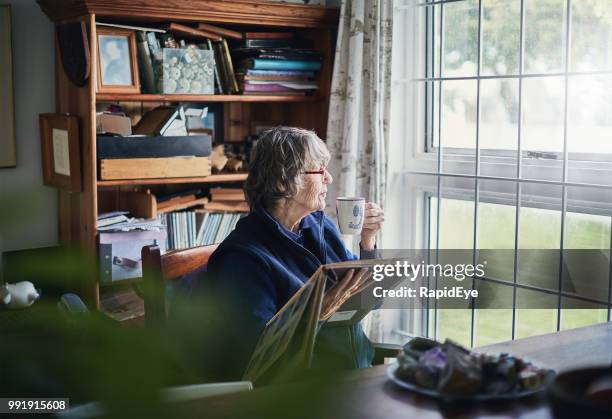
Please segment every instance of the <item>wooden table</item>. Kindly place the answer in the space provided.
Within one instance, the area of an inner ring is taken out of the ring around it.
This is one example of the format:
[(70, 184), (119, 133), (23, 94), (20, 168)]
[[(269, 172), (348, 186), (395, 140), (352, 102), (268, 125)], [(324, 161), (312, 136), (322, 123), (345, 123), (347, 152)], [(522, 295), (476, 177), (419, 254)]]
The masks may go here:
[[(386, 364), (367, 369), (344, 373), (338, 380), (321, 380), (310, 383), (293, 384), (284, 386), (271, 386), (248, 392), (216, 397), (204, 400), (180, 404), (173, 413), (176, 418), (215, 417), (256, 418), (287, 418), (291, 417), (316, 418), (379, 418), (384, 419), (403, 418), (473, 418), (477, 417), (516, 418), (552, 418), (552, 413), (545, 394), (536, 395), (517, 401), (477, 403), (444, 403), (398, 388), (386, 378)], [(554, 369), (558, 372), (580, 367), (603, 366), (612, 364), (612, 322), (598, 325), (517, 340), (479, 348), (479, 351), (492, 353), (507, 352), (513, 355), (526, 357), (543, 366)]]

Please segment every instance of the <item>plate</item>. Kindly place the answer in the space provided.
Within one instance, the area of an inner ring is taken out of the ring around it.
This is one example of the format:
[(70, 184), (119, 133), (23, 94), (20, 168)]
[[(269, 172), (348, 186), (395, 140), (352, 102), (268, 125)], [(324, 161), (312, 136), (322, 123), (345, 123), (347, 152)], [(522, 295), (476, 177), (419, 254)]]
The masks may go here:
[(544, 391), (553, 380), (555, 376), (554, 371), (549, 371), (545, 379), (544, 385), (537, 389), (525, 390), (502, 394), (478, 394), (466, 396), (454, 396), (444, 395), (435, 390), (424, 388), (413, 383), (408, 382), (396, 377), (395, 373), (399, 366), (396, 361), (387, 368), (387, 376), (393, 383), (402, 388), (410, 390), (419, 394), (447, 401), (477, 401), (500, 400), (513, 400), (529, 396)]

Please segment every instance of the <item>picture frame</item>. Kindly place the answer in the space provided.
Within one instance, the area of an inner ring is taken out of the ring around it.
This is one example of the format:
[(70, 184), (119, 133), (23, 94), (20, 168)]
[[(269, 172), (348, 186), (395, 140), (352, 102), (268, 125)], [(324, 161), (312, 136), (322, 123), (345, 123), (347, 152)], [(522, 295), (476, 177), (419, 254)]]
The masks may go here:
[(9, 168), (16, 167), (17, 163), (16, 156), (16, 145), (15, 126), (14, 103), (12, 52), (11, 27), (11, 9), (10, 5), (0, 5), (0, 114), (0, 168)]
[(97, 71), (97, 89), (98, 93), (140, 93), (140, 85), (137, 54), (136, 38), (136, 34), (133, 30), (111, 27), (97, 26), (97, 56), (98, 60)]
[(43, 181), (45, 185), (52, 186), (73, 192), (80, 192), (82, 188), (81, 160), (79, 138), (79, 122), (77, 117), (69, 114), (39, 114), (40, 127)]

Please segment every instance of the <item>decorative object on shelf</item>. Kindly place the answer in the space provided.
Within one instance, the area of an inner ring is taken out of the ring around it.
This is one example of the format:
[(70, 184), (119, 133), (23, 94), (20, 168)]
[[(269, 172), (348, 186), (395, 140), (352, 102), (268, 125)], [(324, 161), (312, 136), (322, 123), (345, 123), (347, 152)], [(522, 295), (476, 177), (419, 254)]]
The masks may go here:
[(140, 93), (140, 84), (137, 57), (136, 36), (134, 31), (126, 29), (105, 27), (97, 27), (98, 65), (98, 81), (97, 85), (99, 93)]
[(22, 281), (14, 284), (4, 283), (0, 288), (0, 302), (7, 308), (13, 309), (26, 308), (32, 305), (40, 296), (32, 283), (28, 281)]
[(214, 72), (215, 60), (212, 51), (199, 49), (191, 46), (187, 48), (163, 48), (163, 59), (161, 65), (157, 65), (155, 71), (155, 77), (157, 81), (157, 90), (165, 94), (214, 94)]
[(41, 142), (41, 148), (44, 184), (75, 192), (81, 191), (81, 173), (78, 117), (66, 114), (39, 114)]
[(212, 169), (216, 172), (222, 171), (225, 167), (229, 159), (225, 154), (224, 145), (222, 144), (217, 144), (213, 149), (210, 157)]
[(184, 104), (186, 114), (195, 113), (196, 110), (200, 109), (202, 110), (199, 118), (187, 117), (187, 131), (189, 136), (198, 135), (210, 135), (213, 143), (224, 142), (223, 127), (223, 104), (217, 103), (202, 104), (194, 103), (190, 103), (188, 104)]
[(90, 74), (90, 53), (87, 32), (87, 28), (85, 22), (72, 22), (58, 25), (56, 29), (57, 37), (61, 59), (64, 71), (72, 83), (79, 87), (85, 86)]
[(13, 92), (12, 60), (11, 45), (11, 10), (9, 5), (2, 5), (0, 8), (0, 74), (3, 74), (0, 78), (0, 168), (5, 167), (16, 167), (16, 155)]

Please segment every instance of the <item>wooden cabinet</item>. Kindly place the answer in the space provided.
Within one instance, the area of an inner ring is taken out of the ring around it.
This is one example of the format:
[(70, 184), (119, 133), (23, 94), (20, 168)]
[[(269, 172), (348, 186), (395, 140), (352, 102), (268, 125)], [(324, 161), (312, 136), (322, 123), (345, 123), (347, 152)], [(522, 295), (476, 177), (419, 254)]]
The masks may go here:
[[(220, 174), (197, 178), (144, 179), (100, 181), (97, 174), (96, 137), (96, 102), (117, 102), (137, 115), (161, 104), (183, 102), (221, 102), (224, 109), (224, 136), (226, 140), (239, 140), (245, 137), (254, 121), (265, 121), (271, 118), (281, 123), (315, 130), (321, 138), (325, 138), (328, 113), (332, 66), (339, 12), (337, 8), (331, 8), (251, 0), (224, 1), (219, 0), (38, 0), (41, 9), (57, 24), (75, 21), (86, 22), (91, 69), (89, 78), (83, 88), (72, 84), (64, 72), (59, 52), (56, 47), (56, 112), (78, 115), (81, 145), (82, 191), (78, 193), (59, 192), (59, 221), (61, 242), (67, 245), (77, 246), (84, 252), (92, 254), (96, 252), (96, 223), (100, 191), (134, 191), (149, 187), (163, 187), (244, 181), (246, 174)], [(320, 88), (315, 96), (180, 95), (97, 93), (97, 68), (96, 21), (146, 26), (153, 26), (176, 22), (185, 24), (210, 23), (240, 31), (260, 31), (289, 28), (303, 38), (312, 40), (315, 48), (323, 53), (322, 69), (317, 76)], [(91, 305), (99, 306), (99, 291), (98, 278), (91, 278), (82, 285), (80, 292)]]

